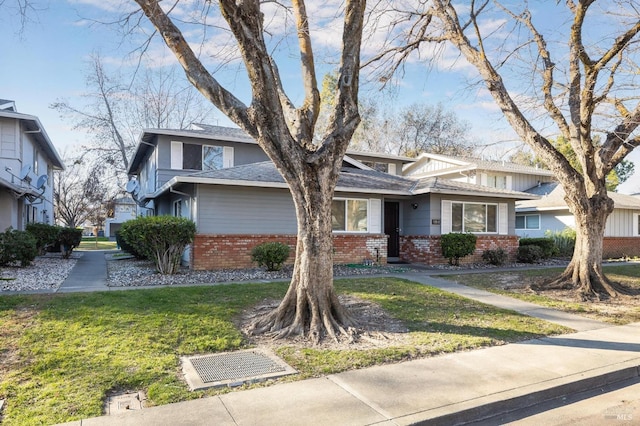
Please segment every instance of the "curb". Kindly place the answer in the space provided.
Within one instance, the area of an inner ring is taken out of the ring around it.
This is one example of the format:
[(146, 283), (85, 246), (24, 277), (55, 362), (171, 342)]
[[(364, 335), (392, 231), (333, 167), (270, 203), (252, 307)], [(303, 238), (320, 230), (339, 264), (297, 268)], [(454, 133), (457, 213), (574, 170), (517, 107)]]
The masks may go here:
[(401, 418), (404, 424), (439, 426), (462, 425), (492, 418), (573, 394), (590, 391), (600, 388), (640, 377), (640, 358), (616, 364), (551, 380), (501, 392), (435, 409), (428, 412), (418, 413)]

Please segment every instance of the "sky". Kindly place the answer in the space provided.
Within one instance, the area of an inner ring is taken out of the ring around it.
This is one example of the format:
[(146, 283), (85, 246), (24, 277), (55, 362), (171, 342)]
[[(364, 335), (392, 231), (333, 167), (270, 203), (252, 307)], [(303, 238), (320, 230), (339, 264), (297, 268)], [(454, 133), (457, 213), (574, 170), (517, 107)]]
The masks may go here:
[[(114, 71), (131, 71), (134, 55), (130, 54), (135, 46), (130, 39), (123, 39), (114, 26), (94, 22), (90, 20), (108, 21), (133, 4), (122, 0), (39, 0), (34, 3), (38, 9), (29, 12), (29, 20), (21, 31), (20, 17), (12, 7), (16, 0), (8, 0), (0, 8), (0, 48), (2, 63), (0, 70), (0, 99), (14, 100), (19, 112), (37, 116), (60, 154), (88, 143), (89, 136), (81, 130), (73, 129), (72, 123), (50, 107), (52, 103), (63, 100), (81, 108), (87, 101), (81, 96), (87, 92), (86, 79), (89, 55), (98, 53), (103, 57), (107, 66)], [(381, 93), (378, 83), (363, 83), (360, 94), (377, 99), (382, 108), (398, 108), (418, 102), (433, 105), (442, 103), (462, 120), (470, 124), (473, 138), (483, 143), (499, 141), (515, 141), (517, 138), (482, 85), (469, 87), (468, 82), (476, 77), (470, 66), (453, 51), (448, 50), (439, 55), (439, 63), (429, 68), (420, 63), (409, 63), (402, 75), (388, 91)], [(335, 28), (335, 8), (329, 7), (332, 0), (308, 2), (308, 14), (321, 23), (311, 29), (319, 43), (314, 46), (315, 52), (321, 60), (317, 62), (319, 73), (333, 70), (335, 55), (330, 54), (340, 41), (340, 30)], [(245, 103), (250, 100), (243, 80), (237, 78), (237, 67), (221, 67), (216, 74), (222, 84), (233, 90)], [(629, 193), (640, 192), (640, 150), (628, 158), (636, 163), (636, 175), (620, 187), (618, 192)], [(149, 48), (158, 65), (176, 62), (170, 53), (158, 43)], [(286, 85), (298, 80), (299, 71), (293, 60), (280, 67)], [(207, 124), (235, 126), (217, 110)], [(375, 37), (363, 43), (363, 54), (368, 55), (374, 54), (379, 41)], [(296, 47), (282, 42), (277, 51), (280, 58), (288, 59)], [(291, 83), (291, 99), (299, 103), (302, 99), (302, 90)], [(276, 16), (268, 23), (274, 30), (283, 27), (285, 18)], [(532, 1), (533, 6), (543, 16), (549, 13), (540, 2)], [(557, 16), (550, 14), (543, 19), (552, 26)], [(223, 36), (216, 39), (223, 44)]]

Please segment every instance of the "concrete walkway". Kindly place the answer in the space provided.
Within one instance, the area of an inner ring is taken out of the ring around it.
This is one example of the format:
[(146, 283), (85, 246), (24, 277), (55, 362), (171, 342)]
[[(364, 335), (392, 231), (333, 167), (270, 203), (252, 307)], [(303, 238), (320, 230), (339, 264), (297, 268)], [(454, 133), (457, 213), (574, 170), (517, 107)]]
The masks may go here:
[[(75, 426), (130, 425), (352, 425), (396, 425), (419, 424), (450, 425), (476, 421), (560, 397), (637, 379), (640, 375), (640, 323), (621, 326), (614, 326), (480, 290), (431, 276), (440, 272), (414, 270), (395, 276), (426, 284), (479, 301), (570, 327), (578, 331), (572, 334), (543, 338), (500, 346), (351, 371), (324, 377), (229, 393), (218, 396), (71, 422), (66, 424)], [(58, 292), (107, 290), (105, 252), (86, 252)], [(594, 424), (608, 424), (605, 412)], [(630, 406), (640, 408), (640, 395)]]
[(83, 255), (79, 258), (67, 278), (58, 289), (57, 292), (63, 293), (76, 292), (108, 291), (107, 280), (107, 268), (105, 256), (105, 251), (83, 251)]

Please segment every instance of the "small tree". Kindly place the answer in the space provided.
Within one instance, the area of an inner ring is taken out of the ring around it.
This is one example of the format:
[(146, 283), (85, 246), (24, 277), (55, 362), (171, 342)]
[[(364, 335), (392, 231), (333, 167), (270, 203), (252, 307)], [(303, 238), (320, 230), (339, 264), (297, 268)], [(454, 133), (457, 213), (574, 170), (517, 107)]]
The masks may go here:
[(441, 236), (441, 244), (443, 256), (449, 259), (449, 264), (457, 266), (459, 265), (459, 259), (468, 255), (472, 254), (475, 250), (477, 237), (473, 234), (467, 233), (450, 233)]
[(128, 244), (154, 262), (157, 271), (162, 274), (173, 274), (177, 272), (181, 257), (187, 245), (193, 241), (196, 229), (195, 223), (189, 219), (169, 216), (151, 216), (147, 217), (141, 217), (125, 223), (120, 231), (122, 236)]
[(68, 228), (60, 228), (58, 238), (58, 242), (61, 248), (63, 258), (67, 260), (71, 256), (73, 249), (79, 246), (81, 242), (82, 238), (82, 229), (74, 228)]

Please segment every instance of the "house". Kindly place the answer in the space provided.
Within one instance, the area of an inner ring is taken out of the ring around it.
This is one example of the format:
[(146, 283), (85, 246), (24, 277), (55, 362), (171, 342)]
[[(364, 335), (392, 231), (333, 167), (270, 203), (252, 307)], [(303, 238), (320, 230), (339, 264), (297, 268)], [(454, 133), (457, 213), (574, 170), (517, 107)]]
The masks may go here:
[[(539, 200), (523, 200), (516, 203), (516, 233), (522, 237), (543, 237), (547, 231), (559, 232), (567, 228), (575, 228), (575, 220), (564, 199), (565, 194), (562, 186), (555, 182), (538, 185), (526, 192), (541, 196)], [(640, 197), (608, 192), (609, 197), (614, 201), (614, 210), (607, 219), (603, 243), (603, 256), (607, 258), (616, 258), (626, 256), (640, 256)]]
[(114, 199), (110, 206), (105, 223), (105, 236), (112, 238), (115, 238), (117, 232), (123, 223), (129, 220), (137, 218), (137, 212), (136, 203), (130, 195), (125, 197), (121, 197)]
[(23, 231), (28, 223), (37, 222), (54, 224), (53, 185), (53, 171), (65, 169), (63, 163), (40, 121), (37, 117), (17, 112), (14, 101), (0, 99), (0, 233), (10, 227)]
[[(281, 241), (295, 247), (297, 227), (292, 199), (287, 185), (258, 144), (240, 129), (198, 125), (188, 130), (168, 130), (150, 129), (142, 132), (128, 171), (132, 179), (127, 186), (137, 203), (152, 214), (188, 217), (196, 222), (197, 234), (187, 257), (192, 269), (242, 268), (251, 265), (250, 252), (254, 246), (267, 241)], [(333, 212), (335, 261), (341, 263), (404, 261), (428, 264), (447, 263), (441, 254), (440, 235), (449, 232), (472, 232), (478, 235), (476, 254), (465, 260), (478, 261), (483, 250), (500, 247), (513, 254), (517, 248), (518, 238), (515, 232), (515, 200), (534, 199), (538, 196), (504, 188), (491, 187), (434, 176), (406, 176), (403, 171), (413, 166), (417, 159), (381, 154), (349, 152), (345, 158), (334, 196)]]

